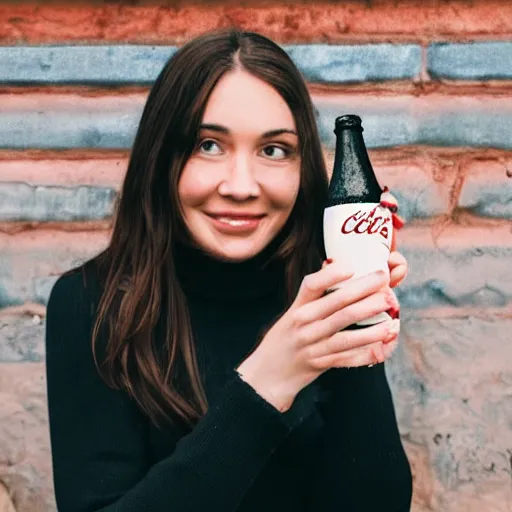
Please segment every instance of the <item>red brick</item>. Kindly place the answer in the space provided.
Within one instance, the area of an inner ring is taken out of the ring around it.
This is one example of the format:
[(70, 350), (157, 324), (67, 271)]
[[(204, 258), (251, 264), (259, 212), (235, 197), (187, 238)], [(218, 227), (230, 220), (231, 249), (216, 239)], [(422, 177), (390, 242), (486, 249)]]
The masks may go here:
[(398, 2), (386, 0), (374, 0), (370, 3), (354, 0), (337, 4), (323, 0), (323, 2), (292, 2), (274, 6), (261, 6), (256, 2), (240, 5), (205, 2), (205, 5), (153, 6), (100, 5), (96, 6), (76, 6), (34, 5), (0, 7), (0, 40), (3, 44), (75, 41), (108, 41), (156, 43), (181, 43), (205, 31), (234, 24), (249, 30), (259, 31), (281, 42), (324, 42), (374, 40), (412, 40), (493, 38), (508, 37), (512, 32), (512, 5), (505, 1), (487, 1), (483, 0), (443, 2), (437, 0)]

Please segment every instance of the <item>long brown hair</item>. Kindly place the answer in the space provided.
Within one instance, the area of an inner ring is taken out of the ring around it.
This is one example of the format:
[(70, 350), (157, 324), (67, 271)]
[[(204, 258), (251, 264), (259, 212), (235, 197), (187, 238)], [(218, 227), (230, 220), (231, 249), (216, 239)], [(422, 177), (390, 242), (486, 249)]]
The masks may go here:
[[(286, 53), (275, 43), (259, 34), (234, 30), (224, 30), (206, 34), (189, 42), (170, 58), (151, 89), (139, 125), (116, 209), (111, 240), (108, 247), (92, 261), (102, 279), (102, 294), (93, 332), (93, 352), (100, 374), (110, 386), (127, 391), (157, 426), (178, 419), (192, 426), (207, 411), (207, 402), (198, 368), (185, 298), (176, 274), (173, 250), (176, 241), (187, 236), (177, 191), (181, 172), (197, 144), (199, 128), (208, 99), (217, 82), (228, 71), (241, 68), (274, 87), (287, 103), (295, 119), (299, 137), (302, 164), (300, 188), (296, 202), (282, 234), (286, 234), (276, 253), (285, 263), (288, 303), (293, 300), (304, 275), (317, 269), (321, 258), (321, 221), (328, 183), (312, 105), (304, 80)], [(104, 328), (107, 341), (100, 364), (96, 348), (99, 334)], [(155, 342), (155, 328), (161, 321), (163, 341)], [(179, 368), (184, 368), (180, 386), (176, 386), (174, 377)]]

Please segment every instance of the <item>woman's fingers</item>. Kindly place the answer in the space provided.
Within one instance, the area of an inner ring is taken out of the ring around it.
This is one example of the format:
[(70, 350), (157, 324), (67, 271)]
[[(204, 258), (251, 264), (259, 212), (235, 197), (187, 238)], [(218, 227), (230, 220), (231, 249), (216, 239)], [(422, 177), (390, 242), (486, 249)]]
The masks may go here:
[(298, 308), (323, 296), (328, 288), (332, 287), (337, 284), (345, 281), (351, 278), (354, 273), (347, 273), (338, 265), (327, 265), (320, 270), (304, 277), (297, 295), (293, 304), (293, 307)]
[(345, 368), (365, 366), (372, 366), (383, 362), (389, 359), (398, 345), (398, 340), (396, 339), (388, 343), (384, 343), (381, 341), (336, 354), (332, 354), (319, 359), (315, 361), (315, 367), (324, 369), (335, 368)]
[(379, 342), (389, 343), (395, 339), (398, 335), (400, 327), (400, 320), (392, 320), (359, 329), (341, 331), (319, 342), (312, 344), (309, 348), (310, 357), (316, 359), (335, 354), (348, 351), (355, 348)]
[(399, 285), (403, 280), (406, 276), (408, 272), (408, 264), (406, 258), (402, 254), (397, 251), (392, 251), (389, 256), (388, 264), (390, 271), (390, 286), (395, 287)]
[(389, 287), (386, 290), (377, 292), (354, 302), (340, 305), (330, 316), (318, 321), (305, 324), (302, 328), (303, 339), (311, 341), (325, 339), (353, 324), (357, 323), (384, 312), (391, 311), (398, 311), (399, 307), (398, 301), (393, 291)]
[[(296, 321), (297, 325), (307, 325), (317, 321), (326, 319), (335, 313), (352, 304), (362, 300), (381, 290), (385, 290), (387, 283), (388, 285), (386, 272), (376, 272), (357, 278), (348, 280), (340, 284), (339, 288), (330, 293), (326, 294), (315, 300), (303, 305), (296, 312)], [(389, 299), (389, 305), (382, 310), (384, 311), (391, 307), (396, 307), (393, 293), (388, 287), (387, 291), (383, 291), (381, 299)], [(363, 319), (376, 314), (370, 312), (366, 317), (363, 311)], [(318, 338), (327, 336), (329, 332), (324, 332)], [(318, 329), (316, 325), (311, 328)], [(340, 328), (335, 328), (334, 332)]]

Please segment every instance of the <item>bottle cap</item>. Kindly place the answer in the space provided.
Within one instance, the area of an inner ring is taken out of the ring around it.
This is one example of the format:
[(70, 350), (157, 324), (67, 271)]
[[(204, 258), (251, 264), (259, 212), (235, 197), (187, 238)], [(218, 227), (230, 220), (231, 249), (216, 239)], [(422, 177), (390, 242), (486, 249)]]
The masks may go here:
[(345, 128), (358, 128), (361, 132), (363, 131), (361, 118), (359, 116), (352, 114), (349, 114), (337, 117), (335, 121), (335, 128), (334, 133), (338, 136), (338, 131)]

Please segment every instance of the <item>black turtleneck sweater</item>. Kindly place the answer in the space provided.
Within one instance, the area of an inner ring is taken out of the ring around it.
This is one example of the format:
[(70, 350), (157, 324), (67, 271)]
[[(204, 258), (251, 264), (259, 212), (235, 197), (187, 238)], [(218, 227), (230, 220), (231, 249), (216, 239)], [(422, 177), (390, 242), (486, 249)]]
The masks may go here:
[(261, 264), (268, 255), (265, 251), (251, 260), (236, 264), (221, 262), (193, 249), (181, 247), (176, 258), (179, 278), (187, 298), (198, 362), (209, 405), (208, 413), (191, 429), (177, 427), (156, 428), (125, 392), (110, 389), (98, 375), (91, 353), (91, 331), (101, 292), (98, 280), (83, 268), (61, 277), (55, 284), (48, 303), (46, 329), (47, 386), (55, 495), (59, 512), (342, 512), (409, 511), (411, 499), (411, 472), (398, 432), (393, 404), (383, 364), (368, 368), (330, 370), (301, 392), (290, 410), (282, 414), (239, 377), (235, 369), (284, 310), (282, 265), (275, 263), (262, 270)]

